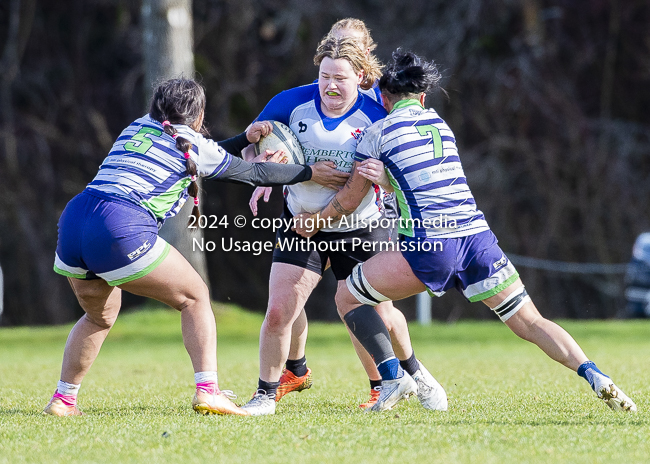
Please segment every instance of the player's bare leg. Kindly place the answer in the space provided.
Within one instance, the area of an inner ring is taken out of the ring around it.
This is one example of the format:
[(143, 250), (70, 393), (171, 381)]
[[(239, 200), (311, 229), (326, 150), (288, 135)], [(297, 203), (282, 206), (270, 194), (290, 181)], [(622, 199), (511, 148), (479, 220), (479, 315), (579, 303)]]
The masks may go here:
[(290, 349), (288, 359), (299, 359), (305, 356), (305, 349), (308, 336), (308, 324), (306, 314), (304, 308), (303, 308), (299, 315), (292, 325)]
[(608, 406), (615, 410), (636, 411), (636, 405), (604, 374), (588, 358), (572, 336), (557, 324), (543, 317), (539, 312), (530, 298), (522, 298), (523, 284), (519, 278), (513, 283), (496, 295), (483, 301), (491, 309), (498, 309), (509, 304), (514, 308), (519, 297), (522, 303), (521, 307), (510, 317), (504, 322), (516, 335), (523, 339), (535, 344), (552, 359), (574, 371), (587, 380), (599, 397), (603, 399)]
[(272, 263), (269, 285), (269, 300), (266, 315), (260, 333), (260, 375), (257, 394), (243, 407), (253, 415), (273, 414), (275, 410), (275, 398), (283, 367), (288, 357), (291, 345), (292, 325), (299, 317), (309, 296), (320, 280), (320, 274), (294, 265), (282, 263)]
[(61, 373), (61, 380), (71, 384), (80, 384), (91, 367), (99, 352), (102, 345), (119, 314), (121, 303), (121, 289), (109, 286), (103, 279), (85, 280), (67, 278), (81, 306), (85, 313), (75, 325), (69, 335), (65, 347)]
[(142, 278), (120, 285), (122, 289), (131, 293), (155, 299), (181, 312), (181, 325), (184, 345), (190, 357), (194, 369), (197, 388), (192, 404), (196, 412), (203, 414), (227, 414), (244, 415), (248, 414), (229, 400), (230, 392), (219, 390), (217, 374), (217, 339), (215, 318), (211, 305), (208, 287), (199, 275), (189, 263), (175, 248), (171, 247), (168, 255), (158, 267)]
[[(580, 365), (589, 360), (583, 351), (574, 339), (561, 327), (555, 323), (541, 316), (532, 301), (527, 301), (516, 313), (504, 323), (519, 337), (535, 344), (554, 360), (575, 371)], [(524, 285), (518, 278), (514, 283), (496, 295), (483, 301), (489, 308), (495, 308), (500, 304), (514, 291)]]
[(121, 304), (121, 289), (109, 286), (103, 279), (85, 280), (67, 278), (81, 306), (85, 313), (75, 325), (69, 335), (65, 347), (60, 379), (57, 385), (57, 389), (43, 412), (47, 414), (58, 416), (73, 416), (82, 414), (76, 405), (78, 392), (82, 382), (97, 356), (103, 343), (115, 321), (119, 312)]
[[(193, 403), (193, 407), (205, 403), (205, 413), (246, 414), (226, 397), (218, 388), (216, 372), (217, 368), (216, 353), (216, 327), (207, 287), (198, 274), (179, 252), (171, 247), (168, 255), (158, 267), (143, 277), (123, 284), (118, 288), (112, 287), (102, 280), (85, 280), (69, 279), (74, 291), (86, 314), (73, 329), (66, 345), (62, 370), (63, 388), (78, 387), (97, 356), (102, 344), (119, 313), (121, 289), (160, 301), (180, 311), (184, 343), (192, 362), (196, 374), (208, 375), (210, 382), (203, 382), (204, 391), (198, 388)], [(52, 410), (56, 394), (44, 412), (58, 414)], [(197, 396), (202, 396), (205, 401), (197, 401)]]
[(305, 351), (308, 333), (308, 324), (304, 307), (291, 327), (291, 340), (289, 352), (285, 367), (279, 380), (280, 384), (276, 391), (275, 401), (278, 401), (287, 394), (291, 392), (299, 392), (311, 388), (312, 384), (311, 371), (307, 366), (306, 355)]

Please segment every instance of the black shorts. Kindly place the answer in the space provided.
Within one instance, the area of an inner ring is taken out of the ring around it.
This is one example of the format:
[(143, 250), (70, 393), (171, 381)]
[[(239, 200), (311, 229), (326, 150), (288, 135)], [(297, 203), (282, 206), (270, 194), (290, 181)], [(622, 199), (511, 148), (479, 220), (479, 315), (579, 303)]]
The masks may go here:
[[(367, 260), (381, 251), (381, 243), (392, 242), (396, 241), (396, 231), (392, 228), (376, 228), (371, 231), (369, 227), (346, 232), (326, 232), (320, 231), (308, 240), (292, 230), (279, 230), (276, 235), (276, 244), (273, 254), (273, 262), (289, 264), (310, 270), (322, 275), (329, 259), (336, 280), (344, 280), (350, 275), (354, 266)], [(293, 217), (285, 203), (283, 217), (288, 220)]]

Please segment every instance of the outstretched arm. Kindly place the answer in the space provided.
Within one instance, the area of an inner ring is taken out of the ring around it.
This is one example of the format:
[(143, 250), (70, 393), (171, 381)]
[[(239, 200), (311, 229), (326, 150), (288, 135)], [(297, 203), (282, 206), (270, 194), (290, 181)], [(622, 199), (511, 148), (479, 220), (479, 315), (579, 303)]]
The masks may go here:
[(303, 165), (294, 165), (280, 164), (272, 162), (254, 163), (250, 163), (239, 158), (233, 157), (227, 169), (215, 179), (227, 182), (236, 183), (242, 183), (257, 186), (291, 185), (297, 183), (307, 181), (312, 178), (312, 167)]
[(295, 216), (295, 225), (294, 229), (298, 234), (308, 238), (316, 234), (319, 230), (331, 224), (335, 224), (344, 216), (350, 215), (356, 210), (371, 187), (372, 183), (358, 172), (357, 168), (359, 163), (355, 162), (352, 167), (351, 175), (345, 185), (322, 211), (313, 214), (307, 213), (303, 213)]

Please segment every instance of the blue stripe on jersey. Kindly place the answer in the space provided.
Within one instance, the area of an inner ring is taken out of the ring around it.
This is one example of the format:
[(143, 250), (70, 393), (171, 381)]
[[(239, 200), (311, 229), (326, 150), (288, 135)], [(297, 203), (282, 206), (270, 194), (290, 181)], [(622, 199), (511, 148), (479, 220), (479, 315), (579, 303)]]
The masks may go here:
[[(132, 123), (126, 128), (133, 127), (141, 127), (139, 128), (145, 127), (153, 129), (160, 130), (160, 126), (143, 123), (141, 118)], [(164, 130), (163, 128), (163, 132), (164, 134)]]
[(112, 150), (109, 154), (100, 167), (107, 166), (112, 166), (112, 162), (108, 159), (113, 156), (119, 157), (121, 155), (128, 153), (128, 158), (133, 159), (141, 160), (145, 162), (166, 170), (167, 173), (170, 165), (163, 162), (157, 158), (145, 156), (134, 152), (129, 152), (121, 150)]
[(401, 175), (407, 174), (418, 170), (433, 167), (442, 164), (454, 162), (459, 162), (459, 156), (447, 156), (449, 157), (444, 157), (426, 160), (426, 161), (420, 163), (414, 164), (406, 168), (400, 170)]
[[(138, 168), (134, 166), (130, 166), (128, 172), (136, 174), (140, 178), (151, 184), (156, 185), (161, 181), (161, 179), (150, 175), (148, 171)], [(105, 173), (101, 172), (105, 169), (118, 170), (125, 170), (122, 166), (117, 165), (113, 165), (109, 163), (103, 163), (97, 175), (102, 175)], [(94, 180), (88, 185), (96, 185), (96, 181)], [(119, 183), (118, 181), (113, 183)]]
[(474, 199), (470, 197), (471, 198), (467, 198), (460, 200), (451, 200), (443, 202), (435, 203), (429, 205), (425, 207), (422, 211), (434, 211), (462, 206), (463, 205), (474, 205), (476, 204)]
[(392, 125), (382, 130), (382, 135), (384, 136), (398, 129), (406, 127), (420, 126), (427, 125), (432, 125), (438, 123), (443, 123), (444, 121), (439, 118), (434, 118), (436, 119), (431, 119), (419, 121), (404, 121), (392, 124)]
[(408, 150), (409, 149), (415, 148), (426, 145), (432, 142), (432, 140), (428, 138), (423, 138), (425, 139), (421, 139), (404, 143), (404, 144), (399, 145), (386, 152), (382, 152), (379, 159), (383, 161), (388, 157), (396, 153)]
[(154, 147), (164, 152), (169, 155), (173, 156), (175, 158), (179, 159), (179, 160), (183, 165), (185, 164), (183, 156), (180, 152), (179, 150), (175, 149), (168, 148), (168, 147), (158, 142), (154, 141), (153, 142), (153, 147)]
[(467, 184), (465, 177), (456, 177), (456, 178), (444, 180), (427, 184), (422, 185), (413, 189), (414, 192), (418, 192), (430, 190), (439, 188), (453, 186), (451, 185)]
[(356, 161), (361, 162), (366, 160), (370, 158), (370, 156), (364, 154), (359, 152), (355, 152), (355, 154), (353, 158), (355, 162)]
[(205, 177), (208, 179), (214, 179), (220, 177), (227, 169), (231, 163), (232, 161), (232, 156), (228, 152), (227, 155), (224, 159), (217, 167), (213, 172), (211, 175)]

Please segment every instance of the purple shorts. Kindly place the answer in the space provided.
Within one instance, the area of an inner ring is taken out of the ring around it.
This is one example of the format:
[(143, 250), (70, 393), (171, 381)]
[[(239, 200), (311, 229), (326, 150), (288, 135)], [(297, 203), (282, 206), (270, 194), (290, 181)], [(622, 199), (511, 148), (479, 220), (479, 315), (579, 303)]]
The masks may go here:
[(70, 277), (87, 280), (99, 278), (106, 280), (108, 284), (114, 286), (140, 278), (152, 271), (162, 262), (168, 253), (170, 247), (158, 234), (157, 222), (145, 209), (127, 201), (95, 194), (85, 190), (70, 201), (64, 210), (58, 224), (59, 230), (54, 269), (57, 273)]
[(418, 239), (407, 237), (402, 237), (401, 249), (413, 272), (427, 287), (429, 293), (439, 296), (455, 286), (470, 302), (482, 301), (495, 295), (513, 283), (518, 277), (517, 271), (498, 245), (497, 237), (489, 230), (477, 234), (458, 238), (437, 238)]

